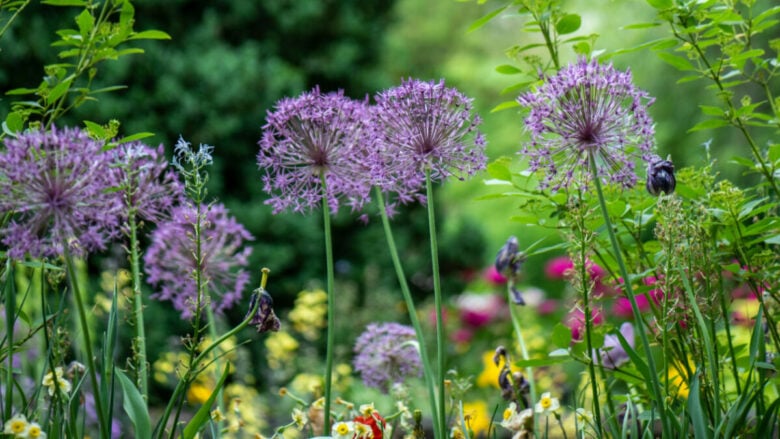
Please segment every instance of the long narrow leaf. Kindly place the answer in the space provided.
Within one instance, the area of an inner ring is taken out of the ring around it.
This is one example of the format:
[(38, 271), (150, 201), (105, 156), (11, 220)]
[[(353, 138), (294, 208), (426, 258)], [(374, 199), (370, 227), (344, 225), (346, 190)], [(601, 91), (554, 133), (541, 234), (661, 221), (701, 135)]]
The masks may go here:
[(123, 391), (123, 407), (134, 426), (135, 430), (135, 437), (139, 439), (152, 438), (151, 423), (144, 399), (131, 379), (120, 369), (116, 369), (115, 372)]
[(200, 430), (210, 419), (210, 412), (212, 406), (229, 373), (230, 368), (228, 364), (225, 368), (217, 384), (209, 398), (204, 403), (185, 427), (182, 436), (185, 439), (193, 439)]

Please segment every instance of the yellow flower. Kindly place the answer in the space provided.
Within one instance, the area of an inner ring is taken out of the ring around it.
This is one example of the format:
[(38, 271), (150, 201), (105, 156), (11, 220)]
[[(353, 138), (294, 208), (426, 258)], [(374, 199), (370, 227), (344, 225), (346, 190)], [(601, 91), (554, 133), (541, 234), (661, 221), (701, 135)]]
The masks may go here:
[(308, 419), (305, 413), (301, 410), (295, 407), (292, 412), (292, 419), (297, 429), (302, 431), (306, 424)]
[[(498, 379), (501, 369), (492, 361), (496, 351), (487, 351), (482, 354), (483, 369), (476, 380), (476, 385), (479, 387), (490, 387), (499, 388)], [(519, 370), (515, 367), (510, 366), (510, 371), (515, 372)]]
[(487, 402), (480, 400), (469, 402), (463, 402), (463, 415), (467, 426), (473, 433), (475, 437), (483, 434), (487, 434), (491, 421), (491, 416), (489, 412)]
[(42, 383), (43, 386), (48, 387), (48, 392), (50, 396), (53, 396), (56, 390), (58, 390), (67, 396), (71, 390), (71, 383), (63, 377), (63, 371), (62, 367), (56, 367), (53, 374), (50, 370), (44, 377)]
[(290, 386), (296, 394), (312, 394), (314, 395), (321, 394), (320, 392), (323, 388), (323, 380), (322, 376), (315, 374), (302, 373), (295, 376), (291, 382)]
[(202, 404), (206, 402), (211, 395), (213, 391), (213, 389), (205, 384), (196, 382), (197, 383), (193, 383), (187, 391), (187, 397), (188, 401), (192, 404)]
[(315, 340), (319, 337), (320, 329), (326, 327), (327, 299), (326, 291), (320, 290), (313, 291), (301, 291), (296, 299), (294, 308), (290, 312), (288, 316), (293, 328), (304, 336), (308, 340)]
[(687, 369), (682, 364), (672, 363), (667, 370), (667, 376), (673, 391), (676, 390), (676, 397), (683, 399), (687, 399), (689, 395), (689, 388), (688, 384), (689, 378), (687, 374)]
[(343, 422), (338, 422), (333, 425), (331, 433), (334, 439), (352, 439), (353, 434), (355, 430), (355, 424), (352, 422)]
[(270, 368), (279, 369), (284, 367), (295, 358), (295, 353), (299, 346), (298, 341), (285, 331), (280, 331), (269, 334), (264, 343), (267, 350), (267, 357)]
[(19, 414), (11, 417), (8, 421), (4, 423), (3, 433), (17, 435), (23, 433), (27, 429), (28, 423), (24, 415)]

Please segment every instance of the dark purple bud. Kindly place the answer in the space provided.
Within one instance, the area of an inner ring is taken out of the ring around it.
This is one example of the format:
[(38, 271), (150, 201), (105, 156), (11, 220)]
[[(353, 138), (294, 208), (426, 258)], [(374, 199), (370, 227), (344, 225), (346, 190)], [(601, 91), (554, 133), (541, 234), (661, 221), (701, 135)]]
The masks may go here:
[(511, 299), (514, 304), (521, 305), (525, 305), (525, 302), (522, 296), (522, 294), (514, 285), (510, 287), (509, 292), (510, 290)]
[(264, 333), (270, 331), (275, 332), (279, 330), (281, 325), (280, 321), (273, 311), (273, 300), (270, 294), (262, 288), (257, 288), (253, 293), (250, 300), (249, 311), (246, 317), (254, 310), (255, 311), (249, 324), (256, 327), (259, 333)]
[(519, 272), (522, 265), (526, 258), (524, 253), (519, 252), (519, 246), (517, 238), (515, 236), (511, 236), (497, 254), (495, 262), (495, 267), (497, 271), (503, 275), (510, 277), (515, 275)]
[(498, 346), (495, 351), (493, 358), (493, 363), (494, 361), (495, 366), (499, 367), (502, 357), (504, 360), (506, 365), (509, 361), (509, 359), (507, 351), (505, 347), (503, 346)]
[(674, 174), (674, 166), (672, 162), (668, 160), (658, 160), (648, 164), (646, 187), (649, 193), (654, 196), (658, 196), (662, 192), (665, 194), (669, 194), (675, 191), (676, 181)]

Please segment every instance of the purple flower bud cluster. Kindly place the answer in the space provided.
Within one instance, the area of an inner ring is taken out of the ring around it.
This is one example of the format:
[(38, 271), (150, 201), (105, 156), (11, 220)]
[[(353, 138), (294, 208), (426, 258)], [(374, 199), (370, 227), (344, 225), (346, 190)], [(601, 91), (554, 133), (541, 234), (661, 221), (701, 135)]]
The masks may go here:
[[(531, 135), (531, 143), (519, 153), (528, 158), (530, 170), (544, 173), (539, 187), (555, 191), (572, 186), (587, 187), (588, 182), (597, 177), (603, 181), (618, 184), (625, 188), (633, 187), (637, 180), (635, 159), (640, 156), (643, 161), (650, 161), (656, 157), (652, 152), (654, 145), (654, 125), (646, 109), (655, 100), (633, 85), (631, 71), (618, 71), (610, 64), (599, 64), (597, 60), (581, 58), (578, 62), (563, 68), (536, 90), (519, 96), (518, 102), (529, 111), (525, 123)], [(590, 163), (591, 159), (596, 161), (597, 176), (592, 175)]]
[(354, 348), (355, 355), (353, 362), (355, 370), (360, 374), (365, 385), (375, 388), (387, 393), (392, 384), (403, 382), (407, 377), (422, 376), (422, 366), (417, 346), (414, 328), (396, 323), (372, 323), (367, 326), (365, 330), (357, 339)]
[(473, 113), (471, 100), (455, 89), (445, 87), (443, 82), (426, 82), (409, 79), (399, 86), (377, 94), (374, 106), (365, 101), (354, 101), (344, 96), (343, 92), (324, 94), (316, 88), (295, 98), (283, 98), (268, 115), (262, 138), (259, 142), (258, 166), (266, 172), (262, 179), (264, 190), (272, 196), (265, 203), (272, 205), (275, 214), (288, 209), (294, 212), (305, 212), (320, 206), (324, 197), (334, 213), (343, 201), (357, 211), (368, 201), (371, 187), (378, 187), (401, 202), (425, 201), (421, 193), (427, 171), (436, 182), (455, 174), (459, 179), (472, 175), (486, 166), (485, 138), (477, 129), (482, 120)]
[[(144, 256), (145, 270), (149, 283), (158, 287), (160, 291), (151, 296), (156, 299), (171, 301), (175, 309), (180, 310), (184, 319), (192, 317), (198, 303), (202, 306), (211, 306), (215, 311), (220, 312), (230, 308), (241, 298), (241, 293), (249, 281), (249, 274), (245, 271), (252, 248), (244, 245), (254, 238), (244, 227), (228, 214), (227, 209), (221, 204), (197, 207), (190, 205), (184, 205), (174, 209), (169, 220), (158, 225), (151, 237), (152, 242)], [(202, 277), (202, 284), (208, 288), (208, 294), (199, 293), (195, 274), (199, 270)], [(200, 227), (200, 262), (198, 262), (195, 228), (198, 223)]]

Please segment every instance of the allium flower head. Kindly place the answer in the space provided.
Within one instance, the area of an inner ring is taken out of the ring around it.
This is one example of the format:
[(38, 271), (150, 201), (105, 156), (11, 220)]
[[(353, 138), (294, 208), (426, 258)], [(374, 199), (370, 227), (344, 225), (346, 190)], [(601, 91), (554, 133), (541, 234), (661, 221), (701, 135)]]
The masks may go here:
[(357, 339), (354, 349), (356, 355), (353, 361), (355, 370), (360, 373), (363, 381), (367, 386), (375, 388), (387, 393), (392, 384), (404, 381), (405, 378), (412, 376), (421, 376), (422, 372), (421, 360), (415, 342), (415, 333), (413, 328), (396, 323), (372, 323), (367, 326), (365, 331)]
[(445, 87), (444, 81), (430, 82), (408, 79), (398, 86), (380, 93), (375, 97), (376, 105), (374, 115), (378, 138), (378, 147), (383, 159), (385, 185), (398, 194), (418, 190), (424, 180), (424, 172), (429, 168), (432, 180), (443, 180), (453, 175), (461, 179), (474, 174), (486, 166), (485, 143), (485, 136), (477, 129), (481, 122), (479, 116), (473, 113), (472, 100), (454, 88)]
[(330, 208), (335, 212), (338, 208), (340, 199), (344, 199), (355, 208), (359, 208), (368, 196), (369, 184), (356, 168), (356, 158), (365, 154), (361, 150), (370, 142), (369, 111), (367, 102), (351, 100), (341, 92), (324, 94), (316, 88), (295, 98), (286, 98), (277, 102), (274, 110), (268, 112), (257, 158), (259, 167), (266, 172), (263, 178), (263, 190), (272, 196), (266, 203), (272, 205), (274, 214), (289, 209), (295, 212), (304, 212), (319, 206), (323, 198), (322, 187), (323, 175), (326, 182), (327, 198)]
[[(170, 300), (175, 308), (181, 312), (184, 319), (192, 316), (198, 299), (197, 284), (194, 275), (196, 269), (200, 268), (210, 299), (201, 298), (201, 304), (205, 306), (211, 300), (211, 307), (219, 312), (228, 309), (241, 298), (241, 294), (249, 279), (249, 275), (245, 270), (252, 247), (245, 247), (246, 241), (253, 239), (252, 235), (228, 213), (226, 208), (220, 204), (201, 207), (200, 219), (196, 208), (191, 205), (181, 206), (173, 210), (170, 220), (159, 224), (151, 238), (152, 242), (144, 256), (145, 270), (148, 282), (160, 289), (152, 297), (161, 300)], [(199, 268), (196, 260), (195, 225), (200, 220), (202, 260)]]
[(89, 138), (87, 134), (77, 129), (53, 129), (49, 131), (30, 131), (4, 140), (5, 147), (0, 154), (0, 214), (14, 214), (9, 222), (0, 228), (3, 243), (8, 247), (8, 256), (17, 259), (24, 258), (27, 253), (31, 257), (57, 257), (63, 253), (63, 246), (66, 242), (71, 252), (77, 255), (104, 248), (107, 240), (114, 237), (118, 231), (118, 215), (121, 204), (119, 198), (109, 190), (113, 184), (111, 177), (109, 155), (102, 152), (102, 143)]
[(155, 149), (140, 142), (132, 142), (119, 145), (109, 152), (113, 155), (115, 186), (121, 188), (126, 208), (122, 213), (127, 216), (127, 209), (135, 209), (138, 218), (154, 222), (158, 222), (169, 216), (174, 206), (181, 203), (184, 193), (184, 188), (173, 169), (169, 168), (164, 153), (164, 149), (162, 145)]
[(520, 152), (528, 157), (530, 170), (544, 172), (540, 187), (556, 191), (574, 184), (584, 188), (592, 178), (589, 162), (590, 155), (596, 160), (598, 177), (603, 181), (618, 184), (626, 188), (633, 187), (637, 181), (635, 155), (646, 161), (653, 159), (654, 127), (646, 107), (653, 103), (653, 98), (633, 85), (631, 71), (618, 71), (610, 64), (605, 65), (582, 58), (575, 63), (563, 68), (536, 90), (519, 96), (518, 102), (529, 110), (525, 123), (531, 134), (531, 144)]

